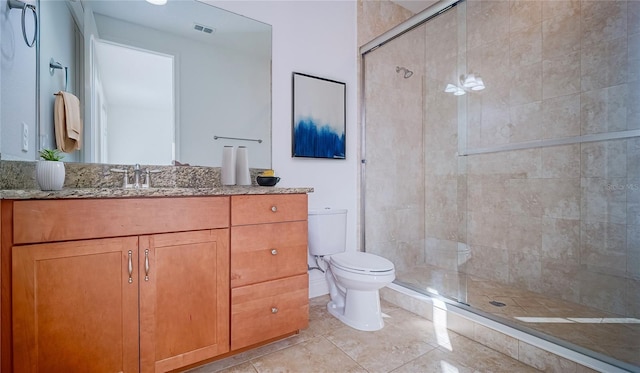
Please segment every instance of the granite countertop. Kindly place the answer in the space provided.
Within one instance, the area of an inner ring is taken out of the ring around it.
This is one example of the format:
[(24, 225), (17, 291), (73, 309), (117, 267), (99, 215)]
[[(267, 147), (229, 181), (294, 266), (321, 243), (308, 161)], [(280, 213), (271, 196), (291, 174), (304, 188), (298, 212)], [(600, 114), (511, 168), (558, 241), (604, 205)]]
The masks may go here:
[[(222, 186), (220, 182), (221, 178), (221, 169), (217, 167), (191, 166), (145, 166), (163, 171), (154, 175), (151, 181), (155, 187), (144, 189), (122, 189), (123, 175), (111, 172), (111, 168), (131, 168), (131, 165), (120, 165), (73, 163), (65, 163), (65, 181), (62, 191), (41, 191), (36, 181), (36, 162), (22, 161), (9, 161), (0, 159), (0, 199), (11, 200), (46, 199), (72, 199), (117, 198), (172, 197), (236, 195), (259, 194), (300, 194), (313, 192), (313, 188), (262, 187), (255, 184), (248, 186)], [(265, 169), (252, 169), (250, 170), (252, 181)]]
[(274, 187), (248, 186), (223, 186), (225, 187), (202, 188), (159, 188), (137, 189), (111, 188), (64, 188), (59, 191), (43, 191), (35, 189), (14, 189), (0, 190), (0, 199), (10, 200), (47, 199), (79, 199), (102, 198), (124, 198), (147, 197), (171, 197), (204, 196), (241, 195), (272, 194), (292, 194), (309, 193), (313, 192), (313, 188), (305, 187), (296, 188)]

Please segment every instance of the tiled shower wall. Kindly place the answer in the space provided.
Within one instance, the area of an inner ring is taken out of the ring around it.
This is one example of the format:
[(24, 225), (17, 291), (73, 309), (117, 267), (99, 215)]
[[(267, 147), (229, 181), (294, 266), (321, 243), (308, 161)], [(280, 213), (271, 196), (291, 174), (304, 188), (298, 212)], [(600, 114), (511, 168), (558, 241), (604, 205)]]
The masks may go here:
[[(470, 258), (459, 267), (465, 272), (624, 315), (640, 317), (640, 216), (640, 138), (634, 138), (528, 149), (467, 157), (467, 243), (471, 251)], [(487, 89), (478, 95), (467, 94), (467, 149), (490, 148), (504, 144), (639, 129), (640, 1), (468, 1), (466, 9), (467, 70), (482, 73)]]
[[(366, 151), (367, 165), (366, 222), (367, 250), (391, 258), (400, 271), (417, 263), (426, 263), (566, 299), (622, 315), (640, 317), (640, 138), (635, 138), (543, 147), (460, 157), (456, 152), (491, 149), (501, 145), (640, 129), (640, 1), (467, 1), (464, 5), (442, 15), (366, 56)], [(454, 83), (462, 73), (481, 74), (487, 89), (458, 97), (442, 92), (447, 83)], [(394, 72), (397, 65), (413, 69), (414, 76), (406, 80)]]

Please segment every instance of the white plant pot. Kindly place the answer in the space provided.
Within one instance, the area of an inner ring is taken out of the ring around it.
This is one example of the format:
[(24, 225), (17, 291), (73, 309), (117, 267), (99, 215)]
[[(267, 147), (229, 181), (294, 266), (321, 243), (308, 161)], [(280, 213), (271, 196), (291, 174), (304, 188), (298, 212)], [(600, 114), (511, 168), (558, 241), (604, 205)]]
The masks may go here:
[(36, 179), (42, 191), (46, 191), (61, 190), (65, 179), (65, 167), (63, 162), (57, 161), (38, 161), (36, 165)]

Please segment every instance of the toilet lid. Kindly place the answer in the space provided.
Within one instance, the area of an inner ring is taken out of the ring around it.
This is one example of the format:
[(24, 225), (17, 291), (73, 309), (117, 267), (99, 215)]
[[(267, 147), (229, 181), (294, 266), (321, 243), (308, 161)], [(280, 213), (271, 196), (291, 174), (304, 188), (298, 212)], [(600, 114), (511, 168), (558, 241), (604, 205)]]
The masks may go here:
[(334, 255), (331, 256), (331, 262), (338, 266), (346, 269), (367, 272), (385, 272), (394, 270), (394, 266), (392, 262), (382, 257), (373, 254), (362, 252), (348, 252)]

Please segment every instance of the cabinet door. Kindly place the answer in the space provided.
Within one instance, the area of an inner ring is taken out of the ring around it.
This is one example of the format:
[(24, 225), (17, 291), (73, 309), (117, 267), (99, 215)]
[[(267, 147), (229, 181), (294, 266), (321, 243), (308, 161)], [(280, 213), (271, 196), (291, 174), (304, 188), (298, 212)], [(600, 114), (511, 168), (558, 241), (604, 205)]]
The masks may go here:
[[(146, 372), (163, 372), (175, 369), (219, 355), (229, 351), (229, 229), (224, 229), (142, 236), (140, 240), (140, 266), (142, 278), (140, 288), (140, 315), (141, 371)], [(146, 271), (149, 278), (144, 277)]]
[(133, 271), (129, 276), (129, 268), (136, 269), (138, 240), (135, 236), (120, 238), (16, 246), (12, 247), (13, 283), (13, 344), (15, 372), (135, 372), (139, 371), (138, 316), (138, 273)]

